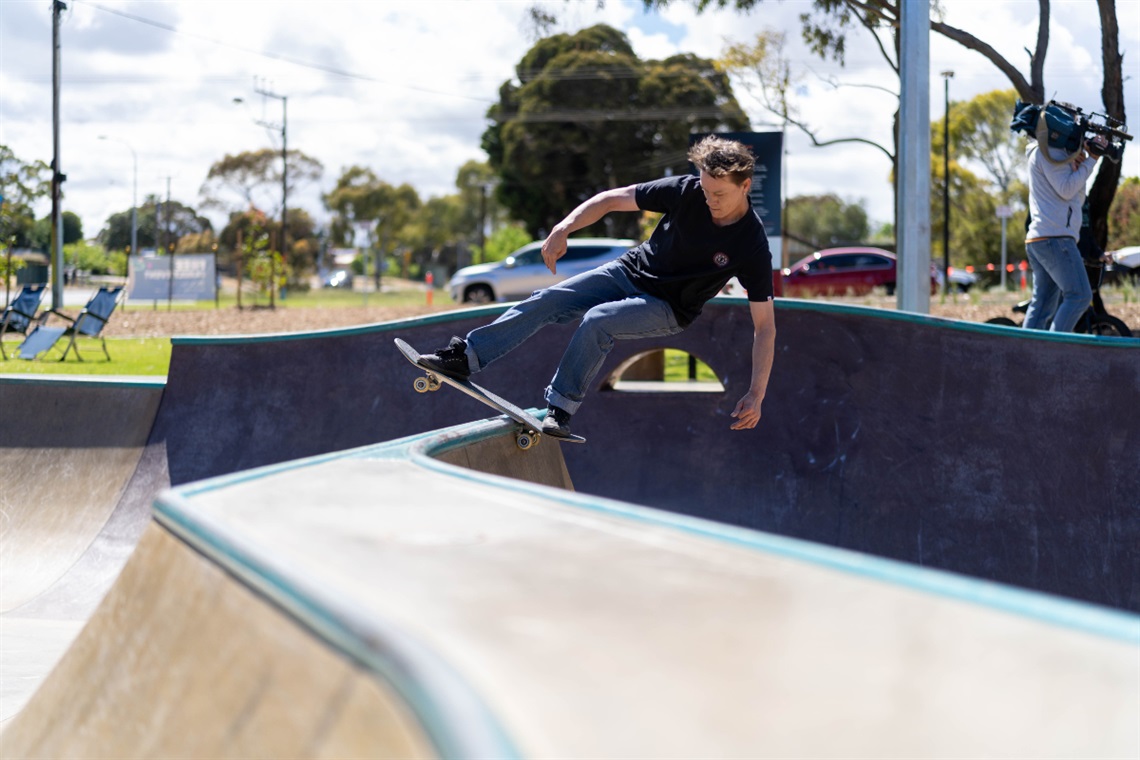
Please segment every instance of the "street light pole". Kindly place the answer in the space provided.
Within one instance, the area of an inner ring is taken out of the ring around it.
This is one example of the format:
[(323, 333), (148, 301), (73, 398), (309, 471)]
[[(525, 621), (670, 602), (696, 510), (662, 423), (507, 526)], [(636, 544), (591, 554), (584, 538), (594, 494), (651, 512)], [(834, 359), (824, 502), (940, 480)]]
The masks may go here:
[(66, 179), (66, 175), (61, 172), (60, 137), (61, 121), (60, 116), (61, 63), (60, 40), (60, 15), (67, 7), (64, 2), (57, 0), (52, 3), (52, 47), (53, 51), (52, 80), (53, 148), (51, 191), (51, 240), (52, 304), (54, 309), (62, 309), (64, 305), (63, 278), (63, 262), (62, 184)]
[(949, 164), (949, 99), (948, 92), (949, 80), (955, 75), (951, 69), (940, 72), (944, 79), (944, 100), (945, 106), (943, 138), (944, 180), (943, 215), (943, 295), (948, 294), (950, 286), (949, 239), (949, 221), (950, 217), (949, 204), (950, 187)]
[(104, 140), (112, 140), (125, 145), (131, 151), (133, 162), (133, 175), (132, 198), (131, 221), (130, 255), (138, 255), (137, 240), (137, 191), (138, 163), (137, 154), (134, 148), (126, 141), (118, 138), (110, 138), (105, 135), (100, 135), (97, 139)]

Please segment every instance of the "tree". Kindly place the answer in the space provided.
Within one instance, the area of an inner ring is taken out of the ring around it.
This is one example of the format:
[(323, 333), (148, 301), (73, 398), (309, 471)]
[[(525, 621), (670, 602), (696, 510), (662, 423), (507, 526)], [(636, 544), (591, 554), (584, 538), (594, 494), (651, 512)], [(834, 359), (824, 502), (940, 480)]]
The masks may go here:
[(8, 146), (0, 144), (0, 247), (18, 248), (31, 246), (33, 231), (35, 224), (35, 206), (37, 201), (50, 195), (51, 168), (43, 161), (25, 162), (18, 158)]
[(403, 242), (409, 247), (412, 261), (420, 267), (431, 266), (452, 269), (456, 268), (459, 256), (459, 243), (467, 239), (470, 231), (463, 226), (463, 205), (460, 195), (455, 194), (442, 197), (432, 198), (424, 203), (403, 231)]
[[(528, 51), (516, 67), (517, 82), (503, 83), (499, 102), (487, 111), (493, 123), (483, 134), (483, 146), (500, 180), (495, 196), (537, 238), (576, 206), (603, 189), (633, 183), (671, 171), (688, 171), (685, 157), (690, 132), (748, 129), (748, 121), (733, 96), (728, 80), (708, 61), (687, 54), (662, 61), (641, 61), (634, 53), (626, 35), (601, 24), (572, 34), (558, 34), (541, 40)], [(637, 218), (611, 214), (590, 231), (623, 236), (636, 234)]]
[[(216, 239), (219, 267), (231, 271), (236, 271), (234, 257), (239, 249), (239, 236), (241, 241), (240, 249), (248, 252), (261, 251), (261, 247), (250, 249), (248, 243), (253, 238), (258, 238), (258, 245), (273, 246), (277, 251), (280, 231), (279, 220), (269, 218), (264, 212), (254, 208), (243, 211), (231, 213), (228, 222)], [(316, 255), (320, 245), (314, 220), (304, 209), (290, 208), (288, 212), (289, 251), (287, 256), (270, 259), (268, 252), (261, 257), (267, 262), (284, 261), (288, 268), (280, 284), (298, 287), (306, 275), (314, 271)], [(203, 235), (180, 238), (180, 245), (202, 245), (206, 239)], [(249, 272), (247, 261), (245, 272)]]
[(765, 110), (777, 117), (781, 123), (795, 127), (809, 137), (815, 147), (824, 147), (847, 143), (862, 143), (879, 150), (895, 165), (895, 150), (864, 137), (854, 136), (821, 140), (817, 130), (802, 118), (792, 95), (803, 78), (793, 72), (790, 62), (784, 53), (785, 33), (768, 30), (760, 32), (752, 44), (736, 44), (728, 46), (716, 63), (719, 69), (737, 76), (749, 92)]
[[(900, 27), (899, 0), (812, 0), (812, 10), (801, 15), (803, 38), (820, 57), (830, 56), (840, 64), (844, 60), (846, 36), (851, 30), (861, 29), (871, 35), (884, 58), (898, 71), (898, 31)], [(1044, 66), (1050, 38), (1051, 0), (1038, 0), (1038, 26), (1033, 46), (1025, 48), (1029, 54), (1029, 71), (1027, 76), (982, 39), (967, 31), (946, 24), (936, 17), (931, 22), (931, 30), (983, 56), (1004, 74), (1024, 101), (1041, 105), (1045, 100)], [(1101, 23), (1101, 53), (1103, 76), (1101, 96), (1106, 115), (1125, 124), (1123, 74), (1115, 0), (1096, 0)], [(1102, 160), (1089, 196), (1091, 225), (1098, 244), (1104, 245), (1108, 234), (1107, 218), (1121, 175), (1121, 165)], [(738, 11), (749, 12), (763, 0), (687, 0), (701, 12), (711, 6), (723, 8), (731, 4)], [(643, 0), (644, 7), (652, 9), (667, 7), (673, 0)], [(936, 0), (932, 5), (936, 14), (939, 9)]]
[(1115, 197), (1108, 220), (1109, 236), (1106, 250), (1114, 250), (1133, 245), (1140, 245), (1140, 177), (1128, 177), (1121, 185)]
[[(176, 247), (184, 237), (212, 232), (212, 225), (209, 219), (197, 213), (195, 209), (175, 200), (168, 203), (155, 194), (147, 196), (137, 210), (137, 241), (140, 250)], [(130, 247), (131, 214), (130, 209), (110, 215), (96, 238), (107, 250), (124, 251)]]
[(869, 231), (868, 221), (865, 209), (858, 203), (846, 203), (833, 194), (818, 196), (798, 196), (788, 199), (786, 205), (786, 226), (789, 234), (820, 249), (844, 245), (859, 244), (865, 240)]
[[(29, 247), (46, 252), (50, 250), (52, 235), (52, 220), (50, 215), (36, 221), (29, 240)], [(62, 245), (66, 246), (83, 240), (82, 221), (78, 215), (70, 211), (63, 211), (61, 215), (62, 229)]]
[(409, 221), (421, 204), (420, 198), (414, 188), (406, 184), (394, 186), (380, 179), (371, 169), (355, 165), (343, 171), (333, 190), (321, 197), (326, 208), (334, 214), (330, 227), (330, 237), (334, 244), (343, 246), (351, 244), (355, 236), (355, 225), (359, 222), (373, 222), (373, 232), (382, 233), (395, 240), (401, 230)]
[[(1009, 121), (1016, 95), (1013, 89), (984, 93), (964, 102), (952, 102), (950, 106), (950, 241), (950, 258), (953, 266), (980, 266), (1000, 260), (1000, 223), (996, 216), (997, 205), (1024, 206), (1022, 199), (1026, 196), (1024, 138), (1009, 131)], [(945, 116), (931, 125), (931, 232), (937, 260), (941, 260), (943, 233), (943, 201), (945, 189), (943, 155)], [(1007, 254), (1012, 261), (1024, 259), (1024, 235), (1011, 234), (1007, 240)], [(968, 166), (976, 166), (984, 172), (981, 176), (972, 172)]]
[(466, 237), (468, 244), (481, 260), (486, 261), (483, 249), (486, 245), (486, 229), (489, 225), (492, 232), (509, 221), (508, 211), (495, 199), (494, 191), (496, 176), (494, 170), (488, 163), (471, 160), (465, 163), (457, 172), (456, 185), (459, 191), (461, 206), (461, 218), (459, 222), (461, 228), (468, 230)]
[[(407, 229), (421, 208), (422, 203), (416, 190), (408, 184), (394, 186), (380, 179), (371, 169), (359, 166), (353, 166), (344, 170), (332, 191), (322, 196), (325, 208), (334, 213), (329, 233), (331, 241), (338, 246), (350, 245), (355, 237), (355, 224), (369, 221), (372, 234), (372, 244), (379, 253), (381, 262), (391, 255), (397, 245), (408, 237)], [(374, 272), (378, 282), (384, 267), (380, 264)]]
[[(281, 153), (275, 149), (265, 148), (255, 151), (248, 151), (234, 155), (229, 154), (212, 165), (200, 190), (204, 207), (230, 211), (247, 208), (275, 208), (274, 216), (280, 217), (282, 176)], [(323, 166), (320, 161), (296, 149), (287, 153), (289, 183), (286, 190), (291, 195), (299, 184), (318, 180), (323, 175)], [(239, 199), (235, 204), (234, 195)]]
[[(1010, 193), (1014, 183), (1023, 173), (1026, 164), (1025, 139), (1008, 129), (1017, 93), (1011, 89), (983, 93), (966, 102), (952, 102), (950, 109), (950, 147), (953, 158), (976, 162), (984, 168), (990, 180), (1001, 194), (1000, 201), (1006, 204), (1011, 198)], [(945, 116), (932, 126), (932, 152), (941, 156)]]

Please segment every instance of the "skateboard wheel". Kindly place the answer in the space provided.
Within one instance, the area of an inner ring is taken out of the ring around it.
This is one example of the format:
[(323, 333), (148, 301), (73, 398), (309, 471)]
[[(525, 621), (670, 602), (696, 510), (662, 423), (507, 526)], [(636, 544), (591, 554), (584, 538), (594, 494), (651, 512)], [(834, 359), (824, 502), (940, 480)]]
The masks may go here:
[(419, 393), (424, 393), (432, 390), (430, 380), (426, 377), (420, 377), (415, 379), (414, 384), (414, 389)]
[(538, 443), (538, 436), (528, 433), (519, 433), (516, 437), (516, 443), (520, 450), (527, 450)]

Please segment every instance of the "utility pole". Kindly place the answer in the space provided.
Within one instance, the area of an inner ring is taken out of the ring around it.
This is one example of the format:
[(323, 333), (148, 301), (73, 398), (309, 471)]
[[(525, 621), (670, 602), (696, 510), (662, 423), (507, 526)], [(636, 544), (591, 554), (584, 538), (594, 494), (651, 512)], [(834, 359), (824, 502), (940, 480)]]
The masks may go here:
[(171, 222), (171, 177), (168, 176), (166, 185), (167, 193), (165, 208), (165, 222), (167, 246), (166, 254), (169, 258), (168, 303), (168, 311), (172, 310), (172, 304), (174, 291), (175, 267), (174, 253), (176, 245), (172, 240), (173, 236), (170, 224)]
[(943, 225), (943, 296), (950, 292), (949, 233), (950, 205), (949, 203), (950, 189), (949, 156), (949, 124), (950, 106), (948, 92), (949, 81), (954, 75), (953, 70), (945, 70), (940, 73), (944, 80), (944, 101), (945, 107), (943, 136), (944, 140), (943, 152), (944, 170)]
[(52, 294), (53, 308), (61, 310), (64, 306), (63, 279), (63, 230), (61, 201), (62, 185), (67, 176), (61, 173), (60, 138), (60, 93), (61, 71), (60, 36), (60, 13), (66, 9), (66, 4), (59, 0), (54, 0), (52, 8), (53, 69), (53, 151), (51, 193), (52, 199), (51, 221), (52, 237)]
[[(287, 213), (288, 175), (287, 152), (287, 96), (271, 91), (262, 85), (255, 79), (254, 91), (263, 96), (280, 100), (282, 104), (282, 121), (280, 126), (260, 119), (257, 123), (268, 129), (279, 129), (282, 137), (282, 179), (281, 246), (281, 255), (283, 264), (286, 258), (288, 249)], [(276, 263), (271, 261), (270, 307), (275, 308), (276, 280)]]
[(900, 95), (898, 184), (896, 222), (896, 235), (899, 247), (897, 287), (898, 310), (928, 315), (930, 306), (930, 169), (929, 58), (930, 19), (928, 3), (924, 0), (912, 0), (900, 3)]

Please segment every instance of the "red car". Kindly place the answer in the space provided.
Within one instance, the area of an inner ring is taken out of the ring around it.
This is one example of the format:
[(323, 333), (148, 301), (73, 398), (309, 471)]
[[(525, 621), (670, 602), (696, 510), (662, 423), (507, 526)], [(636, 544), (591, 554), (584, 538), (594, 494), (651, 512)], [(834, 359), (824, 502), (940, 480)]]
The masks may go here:
[[(865, 295), (877, 287), (885, 288), (887, 295), (894, 295), (896, 285), (897, 261), (894, 254), (881, 249), (870, 247), (844, 247), (821, 250), (802, 259), (783, 271), (783, 292), (785, 296), (798, 297), (821, 295)], [(937, 292), (937, 282), (932, 270), (931, 287), (932, 294)]]

